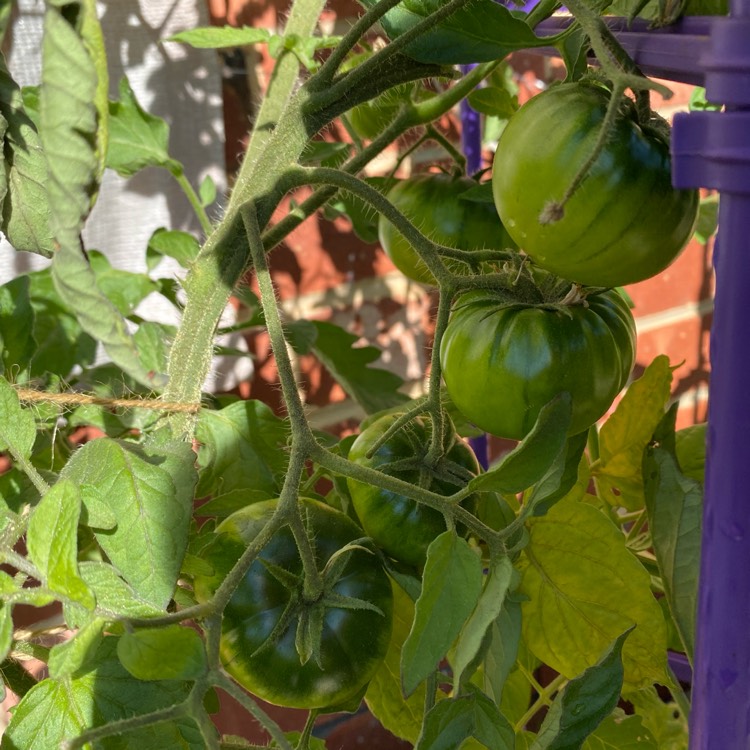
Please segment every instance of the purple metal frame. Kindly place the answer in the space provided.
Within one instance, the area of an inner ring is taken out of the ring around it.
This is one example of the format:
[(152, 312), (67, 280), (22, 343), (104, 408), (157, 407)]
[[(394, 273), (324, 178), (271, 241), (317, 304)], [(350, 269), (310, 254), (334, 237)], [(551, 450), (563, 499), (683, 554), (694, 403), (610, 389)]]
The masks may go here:
[[(692, 684), (690, 750), (748, 750), (750, 746), (750, 482), (750, 329), (745, 312), (750, 286), (750, 260), (743, 254), (750, 251), (750, 0), (732, 0), (729, 17), (688, 17), (670, 28), (651, 30), (639, 21), (628, 26), (622, 18), (608, 21), (621, 43), (645, 73), (655, 77), (705, 86), (708, 100), (726, 105), (725, 112), (695, 112), (675, 116), (672, 144), (674, 185), (681, 188), (712, 188), (721, 191), (719, 229), (714, 256), (716, 287), (711, 343), (707, 462), (695, 661)], [(541, 24), (537, 31), (553, 34), (569, 21), (555, 18)]]

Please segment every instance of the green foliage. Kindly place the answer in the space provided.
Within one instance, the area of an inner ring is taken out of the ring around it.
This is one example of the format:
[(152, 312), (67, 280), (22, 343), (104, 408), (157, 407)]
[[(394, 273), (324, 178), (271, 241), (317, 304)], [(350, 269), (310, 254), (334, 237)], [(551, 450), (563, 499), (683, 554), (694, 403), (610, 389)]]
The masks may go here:
[[(94, 0), (50, 0), (45, 7), (41, 86), (22, 90), (0, 60), (1, 232), (15, 249), (52, 258), (48, 269), (18, 276), (0, 287), (0, 690), (19, 697), (0, 745), (3, 750), (96, 749), (143, 750), (253, 747), (238, 737), (220, 737), (210, 715), (218, 709), (217, 694), (228, 693), (265, 729), (270, 749), (301, 750), (326, 746), (305, 732), (287, 732), (233, 680), (222, 624), (248, 610), (240, 592), (260, 584), (264, 593), (285, 592), (284, 604), (257, 613), (264, 637), (247, 659), (309, 667), (321, 685), (333, 678), (322, 655), (338, 642), (332, 624), (356, 615), (356, 639), (375, 674), (341, 705), (324, 710), (355, 710), (362, 696), (381, 725), (420, 750), (687, 749), (686, 702), (666, 670), (667, 642), (693, 656), (706, 428), (702, 425), (675, 432), (671, 364), (658, 356), (597, 428), (571, 436), (571, 400), (565, 392), (543, 407), (532, 430), (480, 474), (462, 436), (479, 432), (443, 392), (439, 351), (457, 292), (495, 288), (506, 299), (548, 299), (534, 268), (492, 237), (479, 241), (480, 261), (462, 258), (463, 248), (439, 248), (416, 214), (409, 224), (386, 196), (396, 181), (392, 175), (371, 175), (373, 160), (394, 143), (399, 165), (424, 132), (462, 165), (455, 146), (432, 126), (466, 99), (497, 131), (519, 108), (510, 68), (502, 60), (510, 51), (552, 45), (562, 54), (570, 83), (587, 73), (587, 50), (613, 41), (573, 7), (580, 25), (553, 38), (538, 38), (532, 28), (557, 7), (545, 1), (528, 16), (488, 0), (401, 0), (382, 15), (374, 0), (362, 0), (364, 22), (342, 38), (318, 34), (324, 0), (295, 0), (283, 32), (248, 27), (188, 29), (171, 39), (206, 50), (263, 44), (278, 62), (231, 197), (225, 201), (209, 178), (194, 187), (169, 149), (170, 121), (144, 111), (124, 77), (116, 101), (108, 101), (108, 63)], [(417, 262), (438, 269), (430, 370), (423, 395), (411, 400), (401, 377), (380, 365), (381, 348), (326, 320), (302, 320), (280, 310), (265, 259), (299, 222), (317, 211), (321, 220), (346, 219), (362, 241), (376, 242), (381, 214), (404, 236)], [(152, 166), (167, 170), (183, 190), (204, 235), (162, 226), (142, 250), (147, 273), (124, 272), (81, 240), (107, 168), (127, 179)], [(284, 406), (278, 413), (263, 401), (203, 393), (219, 332), (269, 334)], [(322, 366), (364, 417), (354, 432), (390, 413), (382, 443), (398, 437), (408, 450), (374, 467), (350, 450), (356, 436), (339, 437), (312, 428), (299, 367)], [(353, 502), (349, 487), (367, 485), (383, 500), (425, 506), (443, 531), (411, 565), (388, 558), (389, 545), (361, 531), (368, 509)], [(311, 525), (303, 497), (313, 497), (324, 517), (335, 507), (347, 534), (332, 541)], [(183, 313), (175, 327), (147, 319), (142, 301), (159, 293)], [(703, 202), (696, 233), (705, 242), (717, 228), (716, 199)], [(380, 581), (381, 606), (353, 590), (352, 561), (365, 582)], [(464, 202), (492, 203), (491, 183), (485, 179), (460, 194)], [(230, 292), (240, 303), (237, 325), (219, 328)], [(32, 656), (46, 664), (49, 676), (37, 682), (21, 666)], [(675, 8), (662, 3), (642, 10), (661, 23), (675, 15)], [(230, 539), (236, 518), (252, 518), (252, 533)], [(271, 699), (291, 703), (285, 669)], [(165, 256), (179, 263), (177, 278), (158, 278)], [(267, 556), (283, 542), (296, 568)], [(663, 702), (653, 685), (670, 685), (676, 702)], [(0, 34), (4, 34), (11, 3), (0, 3)], [(373, 45), (371, 26), (378, 20), (387, 38)], [(616, 83), (622, 75), (603, 60), (604, 73)], [(622, 697), (634, 707), (627, 717), (616, 706)], [(480, 62), (469, 74), (448, 66)], [(227, 204), (213, 222), (206, 207)], [(626, 15), (639, 9), (628, 3), (612, 7)], [(382, 625), (374, 636), (363, 613)], [(309, 179), (314, 194), (294, 192)], [(100, 342), (109, 361), (94, 361)], [(394, 623), (388, 640), (391, 585)], [(449, 494), (431, 492), (433, 478)], [(564, 318), (578, 310), (561, 303)]]

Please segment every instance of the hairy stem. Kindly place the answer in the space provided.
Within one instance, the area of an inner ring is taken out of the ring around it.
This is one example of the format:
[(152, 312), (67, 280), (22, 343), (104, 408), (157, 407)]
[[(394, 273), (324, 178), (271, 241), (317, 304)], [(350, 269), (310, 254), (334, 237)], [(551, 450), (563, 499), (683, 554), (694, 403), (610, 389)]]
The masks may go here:
[(202, 204), (198, 195), (182, 170), (177, 174), (173, 173), (176, 180), (182, 189), (190, 204), (200, 224), (203, 231), (206, 235), (210, 234), (213, 228), (209, 218)]

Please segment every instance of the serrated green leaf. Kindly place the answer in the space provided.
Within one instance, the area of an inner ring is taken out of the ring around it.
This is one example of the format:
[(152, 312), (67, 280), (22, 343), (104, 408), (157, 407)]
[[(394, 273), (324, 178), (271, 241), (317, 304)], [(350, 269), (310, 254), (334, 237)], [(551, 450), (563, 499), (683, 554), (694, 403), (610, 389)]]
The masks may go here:
[(0, 112), (7, 128), (4, 139), (4, 151), (7, 174), (3, 171), (5, 177), (2, 206), (2, 231), (15, 249), (37, 253), (49, 258), (53, 255), (54, 245), (49, 224), (50, 208), (46, 187), (47, 179), (47, 165), (37, 127), (25, 112), (22, 93), (8, 71), (3, 58), (0, 62)]
[(157, 448), (138, 446), (106, 438), (88, 442), (75, 453), (66, 466), (63, 475), (80, 485), (86, 484), (97, 489), (117, 519), (116, 529), (109, 531), (95, 531), (98, 542), (116, 568), (139, 595), (148, 602), (159, 608), (165, 607), (171, 597), (186, 548), (195, 482), (194, 455), (189, 445), (177, 442)]
[(488, 631), (500, 615), (513, 578), (513, 567), (508, 557), (502, 557), (493, 562), (485, 579), (483, 589), (475, 608), (461, 630), (452, 661), (455, 685), (460, 685), (464, 670), (473, 660), (480, 649)]
[(439, 662), (443, 658), (477, 604), (482, 588), (482, 568), (480, 558), (465, 541), (448, 530), (436, 538), (429, 546), (423, 576), (423, 583), (420, 596), (416, 603), (414, 623), (402, 651), (401, 670), (404, 695), (411, 695), (420, 683), (435, 670)]
[[(190, 683), (179, 681), (144, 682), (133, 679), (120, 664), (115, 652), (117, 638), (105, 637), (91, 660), (89, 670), (63, 680), (48, 679), (39, 683), (28, 692), (15, 710), (3, 737), (2, 750), (49, 750), (59, 747), (61, 742), (78, 736), (83, 730), (133, 716), (168, 707), (184, 701), (189, 692)], [(137, 732), (129, 733), (117, 747), (126, 750), (172, 748), (188, 748), (192, 750), (201, 750), (206, 746), (194, 740), (188, 743), (181, 738), (185, 730), (179, 723), (153, 725)]]
[(530, 750), (573, 750), (580, 747), (584, 740), (612, 713), (618, 702), (623, 682), (622, 650), (625, 640), (632, 632), (632, 627), (616, 639), (597, 663), (569, 682), (553, 702)]
[(104, 562), (87, 561), (79, 563), (79, 570), (82, 578), (95, 595), (97, 604), (96, 611), (113, 620), (125, 618), (141, 618), (160, 615), (164, 613), (164, 609), (156, 607), (138, 595), (131, 586), (120, 577), (114, 567)]
[(80, 576), (77, 558), (78, 551), (77, 532), (81, 506), (81, 500), (78, 488), (74, 483), (63, 479), (56, 483), (42, 498), (34, 509), (29, 522), (27, 537), (28, 555), (40, 571), (47, 587), (81, 604), (88, 609), (93, 609), (96, 603), (93, 594)]
[(33, 338), (34, 318), (34, 311), (30, 300), (28, 276), (19, 276), (0, 287), (0, 348), (2, 369), (7, 372), (22, 372), (28, 368), (36, 348), (36, 343)]
[(641, 377), (630, 385), (614, 412), (602, 426), (599, 436), (600, 459), (592, 467), (592, 473), (598, 482), (600, 498), (615, 506), (620, 506), (632, 511), (641, 509), (645, 505), (641, 465), (643, 453), (663, 415), (669, 398), (672, 379), (672, 369), (666, 356), (658, 355)]
[(218, 27), (210, 26), (183, 31), (169, 37), (168, 41), (181, 42), (199, 49), (218, 49), (239, 47), (261, 42), (267, 42), (271, 36), (271, 32), (266, 29), (244, 26), (240, 28), (229, 26)]
[(409, 697), (404, 697), (401, 691), (400, 664), (403, 646), (411, 630), (414, 619), (414, 603), (399, 585), (394, 584), (393, 628), (390, 645), (383, 662), (369, 684), (365, 697), (366, 702), (371, 712), (385, 728), (396, 736), (413, 744), (418, 740), (424, 714), (425, 688), (422, 684)]
[(140, 680), (195, 680), (205, 673), (207, 664), (203, 642), (195, 630), (177, 625), (158, 628), (144, 628), (125, 633), (119, 640), (117, 646), (117, 654), (122, 664), (132, 676)]
[(588, 737), (583, 745), (581, 750), (659, 750), (656, 740), (648, 729), (643, 725), (641, 717), (636, 715), (627, 716), (623, 715), (614, 715), (605, 719), (593, 733)]
[(249, 490), (265, 492), (267, 498), (276, 496), (280, 490), (286, 471), (288, 460), (286, 449), (289, 436), (289, 429), (287, 423), (275, 416), (269, 407), (260, 401), (249, 400), (236, 402), (219, 411), (203, 410), (200, 415), (196, 432), (196, 437), (200, 444), (198, 459), (200, 474), (197, 493), (200, 498), (209, 495), (224, 495), (232, 491)]
[(409, 400), (406, 395), (398, 392), (398, 388), (403, 384), (403, 380), (393, 372), (369, 366), (380, 356), (380, 350), (373, 346), (354, 347), (358, 337), (331, 323), (314, 321), (318, 334), (312, 348), (315, 355), (347, 393), (351, 397), (369, 414), (395, 406)]
[(110, 129), (109, 144), (106, 161), (107, 166), (122, 176), (129, 177), (147, 167), (163, 167), (176, 174), (182, 173), (182, 166), (169, 156), (169, 126), (164, 120), (148, 113), (141, 108), (127, 79), (123, 76), (119, 85), (119, 101), (109, 103)]
[(49, 675), (54, 679), (58, 679), (72, 675), (88, 665), (98, 649), (103, 638), (107, 621), (98, 617), (94, 617), (79, 629), (77, 633), (70, 639), (57, 644), (50, 650), (48, 665)]
[(495, 750), (513, 750), (515, 746), (515, 736), (513, 728), (501, 713), (495, 703), (480, 691), (472, 690), (469, 694), (437, 703), (426, 715), (423, 730), (414, 750), (458, 750), (468, 738), (474, 737), (483, 747)]
[(695, 625), (700, 564), (703, 493), (700, 485), (682, 474), (673, 455), (661, 447), (648, 447), (643, 463), (646, 503), (652, 542), (670, 611), (688, 656), (692, 661), (695, 644)]
[(113, 268), (106, 256), (96, 250), (89, 250), (87, 254), (91, 267), (94, 272), (97, 286), (105, 297), (110, 300), (121, 314), (126, 316), (131, 314), (136, 306), (149, 294), (159, 289), (157, 284), (145, 274), (135, 273), (119, 269)]
[(634, 690), (657, 681), (666, 681), (666, 629), (660, 608), (651, 591), (649, 575), (627, 548), (623, 534), (601, 511), (591, 505), (567, 499), (555, 505), (546, 516), (529, 521), (530, 541), (524, 551), (526, 562), (519, 591), (529, 598), (522, 603), (524, 641), (537, 657), (570, 679), (594, 664), (607, 646), (628, 627), (638, 625), (624, 647), (625, 684)]
[(173, 258), (184, 268), (188, 269), (197, 255), (200, 248), (198, 241), (194, 236), (186, 232), (159, 228), (151, 236), (148, 242), (147, 253), (147, 265), (150, 271), (154, 269), (163, 255)]
[(475, 491), (484, 490), (513, 494), (520, 492), (534, 485), (544, 477), (566, 444), (566, 438), (571, 416), (571, 396), (567, 393), (562, 393), (541, 409), (535, 425), (527, 436), (495, 466), (470, 481), (469, 488)]
[(29, 458), (36, 438), (36, 427), (34, 418), (31, 412), (21, 407), (18, 397), (12, 387), (4, 378), (0, 377), (0, 451), (10, 451), (14, 457)]
[[(544, 46), (544, 40), (538, 38), (524, 21), (516, 17), (506, 8), (490, 0), (478, 0), (460, 9), (405, 48), (406, 54), (422, 63), (459, 64), (485, 62), (502, 58), (513, 50)], [(381, 18), (381, 24), (391, 39), (397, 38), (442, 6), (441, 0), (405, 0)], [(364, 7), (369, 8), (375, 4), (375, 0), (359, 0)]]

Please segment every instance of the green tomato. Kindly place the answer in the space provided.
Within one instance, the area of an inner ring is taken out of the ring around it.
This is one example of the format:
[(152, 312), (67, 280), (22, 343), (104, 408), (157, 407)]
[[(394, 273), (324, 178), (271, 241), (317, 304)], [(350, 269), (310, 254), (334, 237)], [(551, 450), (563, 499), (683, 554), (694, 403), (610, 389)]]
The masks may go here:
[[(354, 463), (376, 470), (444, 496), (452, 495), (467, 483), (467, 477), (478, 474), (479, 468), (474, 452), (450, 428), (446, 437), (443, 459), (434, 467), (427, 462), (431, 433), (431, 422), (425, 417), (417, 417), (391, 437), (370, 456), (367, 455), (400, 414), (389, 414), (378, 419), (364, 430), (351, 446), (348, 457)], [(383, 551), (395, 560), (417, 567), (424, 564), (428, 546), (437, 536), (446, 531), (445, 520), (442, 513), (402, 495), (348, 478), (347, 483), (355, 510), (366, 532)]]
[(531, 99), (511, 119), (500, 138), (494, 161), (492, 182), (496, 207), (510, 235), (539, 266), (573, 282), (600, 287), (613, 287), (640, 281), (659, 273), (675, 259), (690, 238), (697, 216), (699, 200), (697, 191), (672, 188), (669, 146), (660, 136), (636, 124), (633, 105), (626, 99), (603, 148), (579, 187), (565, 206), (562, 219), (542, 225), (538, 219), (550, 202), (560, 201), (580, 168), (592, 154), (611, 95), (602, 86), (582, 83), (560, 84)]
[[(383, 660), (389, 644), (392, 625), (392, 591), (390, 581), (376, 555), (362, 548), (350, 551), (342, 573), (330, 586), (330, 596), (306, 602), (302, 588), (302, 562), (291, 529), (287, 526), (277, 531), (255, 560), (233, 594), (223, 614), (220, 655), (227, 672), (248, 691), (272, 704), (306, 709), (339, 707), (358, 700)], [(195, 590), (199, 602), (208, 600), (246, 547), (260, 533), (277, 507), (277, 500), (257, 502), (231, 515), (217, 529), (217, 536), (204, 552), (204, 559), (216, 571), (212, 577), (196, 577)], [(322, 570), (333, 554), (365, 534), (346, 514), (311, 499), (300, 499), (302, 515), (310, 537), (318, 570)], [(317, 619), (322, 626), (317, 641), (318, 653), (303, 663), (296, 641)]]
[[(493, 205), (489, 203), (462, 199), (461, 195), (470, 189), (477, 187), (477, 183), (469, 178), (456, 178), (442, 174), (422, 174), (397, 183), (387, 194), (387, 198), (398, 209), (427, 237), (438, 244), (467, 251), (485, 249), (502, 250), (516, 246), (505, 230)], [(436, 281), (412, 246), (394, 226), (381, 215), (378, 227), (380, 243), (396, 267), (408, 278), (427, 285), (435, 285)], [(467, 266), (457, 262), (451, 265), (458, 271)]]
[(590, 296), (581, 304), (507, 304), (489, 292), (471, 291), (459, 297), (441, 342), (440, 357), (444, 380), (451, 399), (468, 420), (481, 429), (499, 437), (520, 440), (531, 430), (542, 407), (560, 393), (568, 392), (572, 399), (572, 420), (569, 430), (570, 436), (582, 432), (603, 416), (628, 379), (635, 360), (635, 327), (632, 315), (622, 297), (615, 290)]

